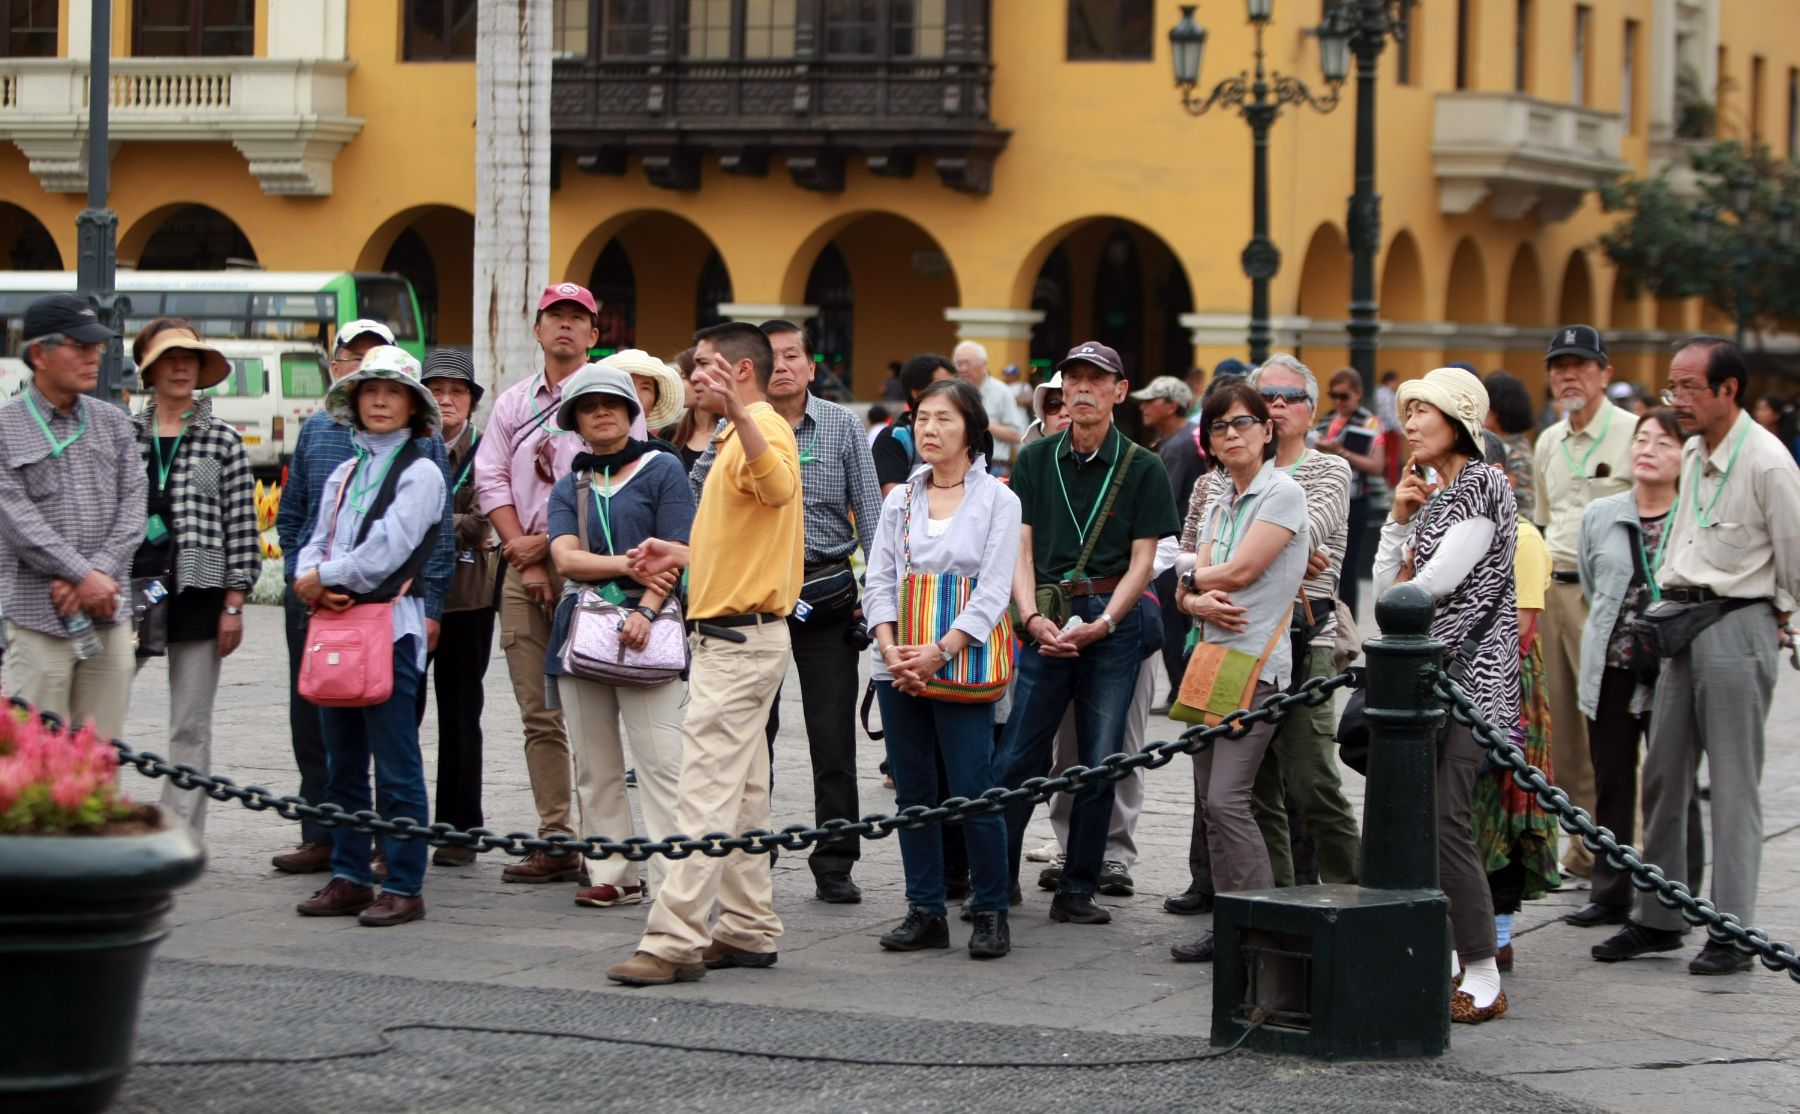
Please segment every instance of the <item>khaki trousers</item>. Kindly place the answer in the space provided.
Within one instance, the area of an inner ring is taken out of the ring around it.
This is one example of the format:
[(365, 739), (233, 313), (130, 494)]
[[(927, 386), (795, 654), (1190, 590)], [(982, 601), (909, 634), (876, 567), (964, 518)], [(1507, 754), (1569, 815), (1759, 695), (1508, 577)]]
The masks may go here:
[[(771, 827), (769, 746), (764, 731), (771, 704), (787, 671), (791, 639), (785, 619), (766, 623), (736, 628), (744, 644), (695, 634), (676, 811), (678, 832), (692, 836)], [(758, 953), (772, 952), (783, 927), (773, 908), (771, 866), (768, 855), (736, 852), (719, 859), (698, 854), (673, 862), (651, 911), (639, 950), (678, 964), (694, 964), (713, 940)], [(710, 930), (707, 923), (716, 901), (720, 913)]]
[[(1574, 804), (1592, 814), (1595, 808), (1595, 784), (1585, 716), (1579, 707), (1580, 644), (1589, 609), (1579, 584), (1554, 582), (1549, 585), (1541, 625), (1544, 666), (1550, 710), (1550, 732), (1554, 783), (1566, 792)], [(1591, 875), (1593, 857), (1577, 837), (1567, 837), (1562, 863), (1564, 871), (1584, 877)]]
[(118, 738), (123, 732), (135, 670), (133, 630), (129, 622), (94, 627), (104, 645), (101, 654), (84, 661), (76, 661), (71, 640), (21, 628), (8, 621), (6, 627), (9, 644), (6, 654), (7, 692), (77, 727), (93, 719), (96, 733), (105, 739)]
[[(171, 763), (188, 765), (210, 773), (214, 704), (220, 680), (222, 663), (216, 639), (169, 644), (166, 656), (169, 680), (169, 713), (168, 758)], [(160, 805), (175, 818), (185, 822), (197, 842), (203, 840), (208, 794), (182, 789), (165, 780)], [(138, 673), (150, 659), (139, 660)]]
[[(527, 771), (540, 821), (538, 833), (541, 838), (556, 834), (573, 835), (571, 754), (562, 712), (548, 708), (546, 694), (547, 678), (543, 670), (551, 631), (551, 613), (535, 603), (526, 592), (520, 572), (509, 564), (504, 578), (500, 610), (500, 644), (504, 652), (524, 728), (524, 747)], [(560, 595), (562, 581), (553, 573), (549, 574), (553, 594)]]
[[(555, 681), (574, 756), (581, 837), (603, 836), (618, 841), (640, 832), (658, 841), (678, 831), (676, 805), (681, 764), (683, 719), (689, 689), (680, 678), (654, 687), (625, 687), (565, 676)], [(620, 858), (587, 861), (591, 885), (636, 886), (640, 881), (639, 864)], [(634, 825), (625, 782), (624, 739), (629, 739), (644, 825)], [(671, 860), (656, 855), (648, 860), (649, 899), (661, 890)]]

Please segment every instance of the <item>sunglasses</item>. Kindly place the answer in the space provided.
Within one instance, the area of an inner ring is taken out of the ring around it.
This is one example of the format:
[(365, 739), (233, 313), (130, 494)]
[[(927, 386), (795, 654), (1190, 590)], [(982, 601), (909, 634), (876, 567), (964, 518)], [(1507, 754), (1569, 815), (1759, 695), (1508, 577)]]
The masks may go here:
[(1355, 395), (1345, 392), (1331, 391), (1328, 396), (1334, 401), (1350, 401)]
[(1296, 387), (1276, 387), (1266, 386), (1259, 388), (1259, 395), (1267, 402), (1279, 401), (1289, 405), (1295, 405), (1307, 401), (1308, 397), (1305, 389)]
[(1064, 408), (1064, 403), (1059, 399), (1046, 400), (1043, 404), (1043, 409), (1046, 415), (1060, 413)]
[(1235, 430), (1241, 434), (1246, 433), (1250, 428), (1262, 425), (1263, 420), (1250, 415), (1241, 415), (1229, 420), (1217, 420), (1209, 423), (1207, 427), (1209, 434), (1216, 437), (1224, 435), (1228, 430)]

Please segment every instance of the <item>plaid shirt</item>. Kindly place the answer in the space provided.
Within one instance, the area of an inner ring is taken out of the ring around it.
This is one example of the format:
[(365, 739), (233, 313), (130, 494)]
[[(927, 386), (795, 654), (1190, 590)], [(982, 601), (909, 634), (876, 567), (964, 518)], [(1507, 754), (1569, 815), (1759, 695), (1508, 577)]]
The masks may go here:
[[(254, 478), (238, 431), (213, 415), (211, 398), (197, 397), (177, 450), (168, 479), (174, 541), (174, 590), (219, 589), (250, 591), (261, 573), (261, 563), (254, 498)], [(132, 419), (138, 439), (142, 468), (146, 473), (157, 450), (156, 405), (154, 399)]]
[[(326, 411), (317, 411), (306, 420), (297, 439), (277, 517), (277, 528), (288, 584), (293, 584), (298, 554), (312, 537), (326, 483), (336, 466), (354, 457), (350, 428), (334, 420)], [(425, 592), (427, 618), (435, 620), (441, 616), (455, 564), (455, 529), (449, 492), (451, 483), (448, 460), (442, 436), (436, 433), (418, 440), (420, 449), (444, 473), (446, 497), (437, 547), (421, 574)]]
[[(50, 598), (51, 583), (58, 578), (76, 585), (94, 570), (128, 586), (131, 556), (144, 537), (147, 478), (134, 442), (134, 429), (125, 411), (104, 402), (82, 396), (71, 410), (55, 410), (33, 382), (0, 410), (0, 603), (6, 618), (20, 627), (55, 637), (66, 637)], [(86, 429), (56, 457), (29, 407), (33, 403), (58, 441), (72, 437), (86, 419)], [(121, 609), (114, 623), (129, 613)]]
[[(800, 453), (800, 471), (804, 506), (805, 564), (812, 565), (844, 559), (860, 546), (867, 560), (881, 509), (881, 497), (867, 435), (860, 420), (851, 411), (810, 394), (801, 421), (794, 429)], [(690, 481), (697, 504), (716, 455), (716, 440), (706, 448), (691, 470)]]

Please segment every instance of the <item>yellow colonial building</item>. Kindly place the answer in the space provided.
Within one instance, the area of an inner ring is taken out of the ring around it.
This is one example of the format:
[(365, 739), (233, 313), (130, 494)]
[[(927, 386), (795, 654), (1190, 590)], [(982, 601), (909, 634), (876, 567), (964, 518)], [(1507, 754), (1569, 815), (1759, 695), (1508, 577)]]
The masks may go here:
[[(1251, 228), (1250, 129), (1231, 111), (1189, 117), (1173, 87), (1168, 33), (1180, 15), (1170, 0), (554, 0), (549, 226), (553, 277), (589, 283), (605, 302), (605, 343), (673, 354), (700, 322), (779, 315), (807, 319), (820, 355), (864, 397), (879, 395), (889, 362), (972, 338), (986, 343), (995, 365), (1050, 359), (1075, 341), (1096, 336), (1119, 348), (1137, 381), (1245, 352), (1249, 287), (1238, 260)], [(1787, 0), (1424, 0), (1411, 6), (1407, 40), (1383, 52), (1376, 125), (1382, 225), (1376, 269), (1382, 326), (1378, 366), (1409, 374), (1455, 358), (1540, 381), (1545, 335), (1559, 321), (1592, 321), (1611, 337), (1623, 373), (1651, 383), (1668, 335), (1721, 323), (1698, 304), (1628, 297), (1596, 244), (1607, 223), (1594, 189), (1611, 175), (1676, 167), (1713, 130), (1793, 156), (1800, 136), (1800, 3)], [(393, 270), (415, 281), (435, 340), (468, 344), (472, 333), (476, 0), (114, 0), (110, 184), (122, 266), (208, 269), (243, 260), (273, 270)], [(72, 268), (86, 176), (87, 3), (0, 0), (0, 268)], [(1270, 228), (1284, 260), (1271, 286), (1275, 342), (1326, 371), (1345, 362), (1355, 82), (1332, 113), (1287, 109), (1271, 133)], [(1325, 93), (1313, 29), (1334, 0), (1275, 0), (1266, 38), (1269, 65)], [(1252, 39), (1242, 0), (1205, 0), (1196, 17), (1209, 31), (1200, 90), (1250, 64)]]

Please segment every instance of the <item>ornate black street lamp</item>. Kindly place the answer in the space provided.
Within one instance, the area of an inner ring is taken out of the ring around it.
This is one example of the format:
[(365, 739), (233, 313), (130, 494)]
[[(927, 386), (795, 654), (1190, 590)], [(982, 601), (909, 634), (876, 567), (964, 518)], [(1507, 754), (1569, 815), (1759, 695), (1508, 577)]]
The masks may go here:
[(1344, 39), (1357, 61), (1354, 189), (1349, 204), (1346, 224), (1352, 260), (1348, 331), (1351, 366), (1361, 374), (1365, 397), (1372, 398), (1376, 383), (1377, 324), (1378, 308), (1375, 280), (1375, 262), (1381, 244), (1380, 197), (1375, 191), (1375, 116), (1379, 59), (1391, 34), (1404, 51), (1413, 0), (1337, 0), (1319, 29), (1322, 51), (1328, 38)]
[(1183, 107), (1192, 115), (1202, 115), (1216, 105), (1237, 108), (1253, 130), (1253, 234), (1241, 257), (1244, 272), (1252, 281), (1252, 295), (1248, 341), (1251, 363), (1259, 364), (1267, 358), (1272, 340), (1268, 285), (1279, 269), (1280, 253), (1268, 235), (1268, 139), (1271, 126), (1285, 105), (1304, 104), (1326, 114), (1338, 104), (1338, 91), (1347, 75), (1347, 44), (1343, 35), (1319, 28), (1321, 67), (1329, 92), (1317, 97), (1298, 78), (1265, 70), (1263, 36), (1272, 16), (1273, 0), (1246, 0), (1247, 15), (1255, 31), (1254, 70), (1222, 80), (1203, 100), (1196, 95), (1207, 32), (1193, 20), (1196, 4), (1180, 5), (1181, 19), (1169, 33), (1176, 86), (1181, 91)]
[[(110, 157), (108, 129), (109, 115), (111, 28), (111, 3), (95, 3), (92, 14), (89, 98), (89, 140), (87, 207), (77, 215), (77, 291), (93, 306), (100, 322), (121, 333), (130, 303), (115, 291), (117, 214), (108, 207)], [(90, 394), (123, 406), (122, 341), (114, 339), (103, 352), (99, 380)]]

